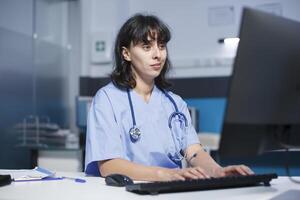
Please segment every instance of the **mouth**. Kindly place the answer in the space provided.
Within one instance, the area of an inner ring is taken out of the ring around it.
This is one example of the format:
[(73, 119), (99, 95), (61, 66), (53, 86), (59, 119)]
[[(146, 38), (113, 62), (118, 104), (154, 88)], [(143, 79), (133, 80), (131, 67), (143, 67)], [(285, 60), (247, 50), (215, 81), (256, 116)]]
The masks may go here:
[(150, 65), (150, 66), (156, 69), (159, 69), (161, 67), (161, 63), (157, 63)]

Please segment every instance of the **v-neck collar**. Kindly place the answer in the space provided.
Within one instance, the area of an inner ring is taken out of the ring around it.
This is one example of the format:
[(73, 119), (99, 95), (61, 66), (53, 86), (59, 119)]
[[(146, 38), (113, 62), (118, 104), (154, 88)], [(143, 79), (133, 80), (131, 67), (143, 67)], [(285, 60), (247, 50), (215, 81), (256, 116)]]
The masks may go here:
[(131, 91), (131, 92), (136, 98), (134, 99), (139, 99), (137, 100), (141, 102), (145, 105), (148, 105), (153, 104), (154, 100), (155, 101), (157, 93), (158, 93), (157, 91), (158, 89), (155, 84), (154, 86), (149, 99), (148, 102), (145, 101), (141, 95), (137, 93), (133, 88)]

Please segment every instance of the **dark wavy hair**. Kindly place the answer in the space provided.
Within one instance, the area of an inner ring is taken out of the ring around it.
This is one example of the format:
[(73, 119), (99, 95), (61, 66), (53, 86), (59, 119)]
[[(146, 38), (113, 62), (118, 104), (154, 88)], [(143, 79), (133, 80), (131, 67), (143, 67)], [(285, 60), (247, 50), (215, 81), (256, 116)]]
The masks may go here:
[[(155, 39), (160, 43), (167, 44), (171, 38), (171, 34), (169, 28), (159, 19), (156, 16), (150, 15), (137, 14), (127, 20), (120, 29), (115, 42), (114, 53), (114, 67), (113, 71), (111, 75), (111, 79), (114, 85), (121, 89), (135, 88), (136, 84), (135, 78), (131, 68), (131, 62), (126, 61), (123, 57), (122, 52), (122, 47), (129, 48), (132, 41), (134, 46), (141, 42), (145, 43), (149, 43), (148, 38)], [(166, 60), (162, 70), (159, 76), (155, 78), (155, 84), (161, 89), (166, 89), (172, 85), (166, 80), (166, 73), (170, 70), (171, 64), (168, 58), (168, 53)]]

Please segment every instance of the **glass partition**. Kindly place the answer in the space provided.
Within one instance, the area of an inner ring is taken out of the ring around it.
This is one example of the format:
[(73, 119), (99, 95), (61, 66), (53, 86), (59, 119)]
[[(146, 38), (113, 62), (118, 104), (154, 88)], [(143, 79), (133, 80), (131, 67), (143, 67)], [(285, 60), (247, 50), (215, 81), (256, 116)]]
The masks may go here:
[(31, 151), (27, 148), (15, 148), (21, 138), (23, 120), (29, 116), (38, 116), (47, 118), (61, 127), (66, 128), (69, 124), (68, 108), (67, 104), (69, 100), (69, 51), (67, 47), (68, 39), (67, 32), (68, 28), (68, 5), (69, 1), (61, 0), (21, 0), (1, 0), (0, 13), (0, 168), (31, 168)]

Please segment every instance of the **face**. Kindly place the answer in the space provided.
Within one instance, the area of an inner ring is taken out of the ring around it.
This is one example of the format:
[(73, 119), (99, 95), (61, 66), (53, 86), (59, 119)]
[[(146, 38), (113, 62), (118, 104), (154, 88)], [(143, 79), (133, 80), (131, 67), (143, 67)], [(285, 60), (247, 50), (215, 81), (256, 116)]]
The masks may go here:
[(156, 40), (151, 40), (150, 36), (148, 39), (149, 40), (148, 44), (141, 42), (135, 45), (132, 42), (129, 48), (130, 49), (128, 49), (124, 47), (122, 52), (124, 59), (130, 62), (131, 62), (131, 66), (134, 74), (135, 74), (136, 81), (139, 81), (139, 79), (149, 82), (153, 82), (155, 78), (159, 75), (165, 63), (167, 55), (166, 44), (160, 43)]

